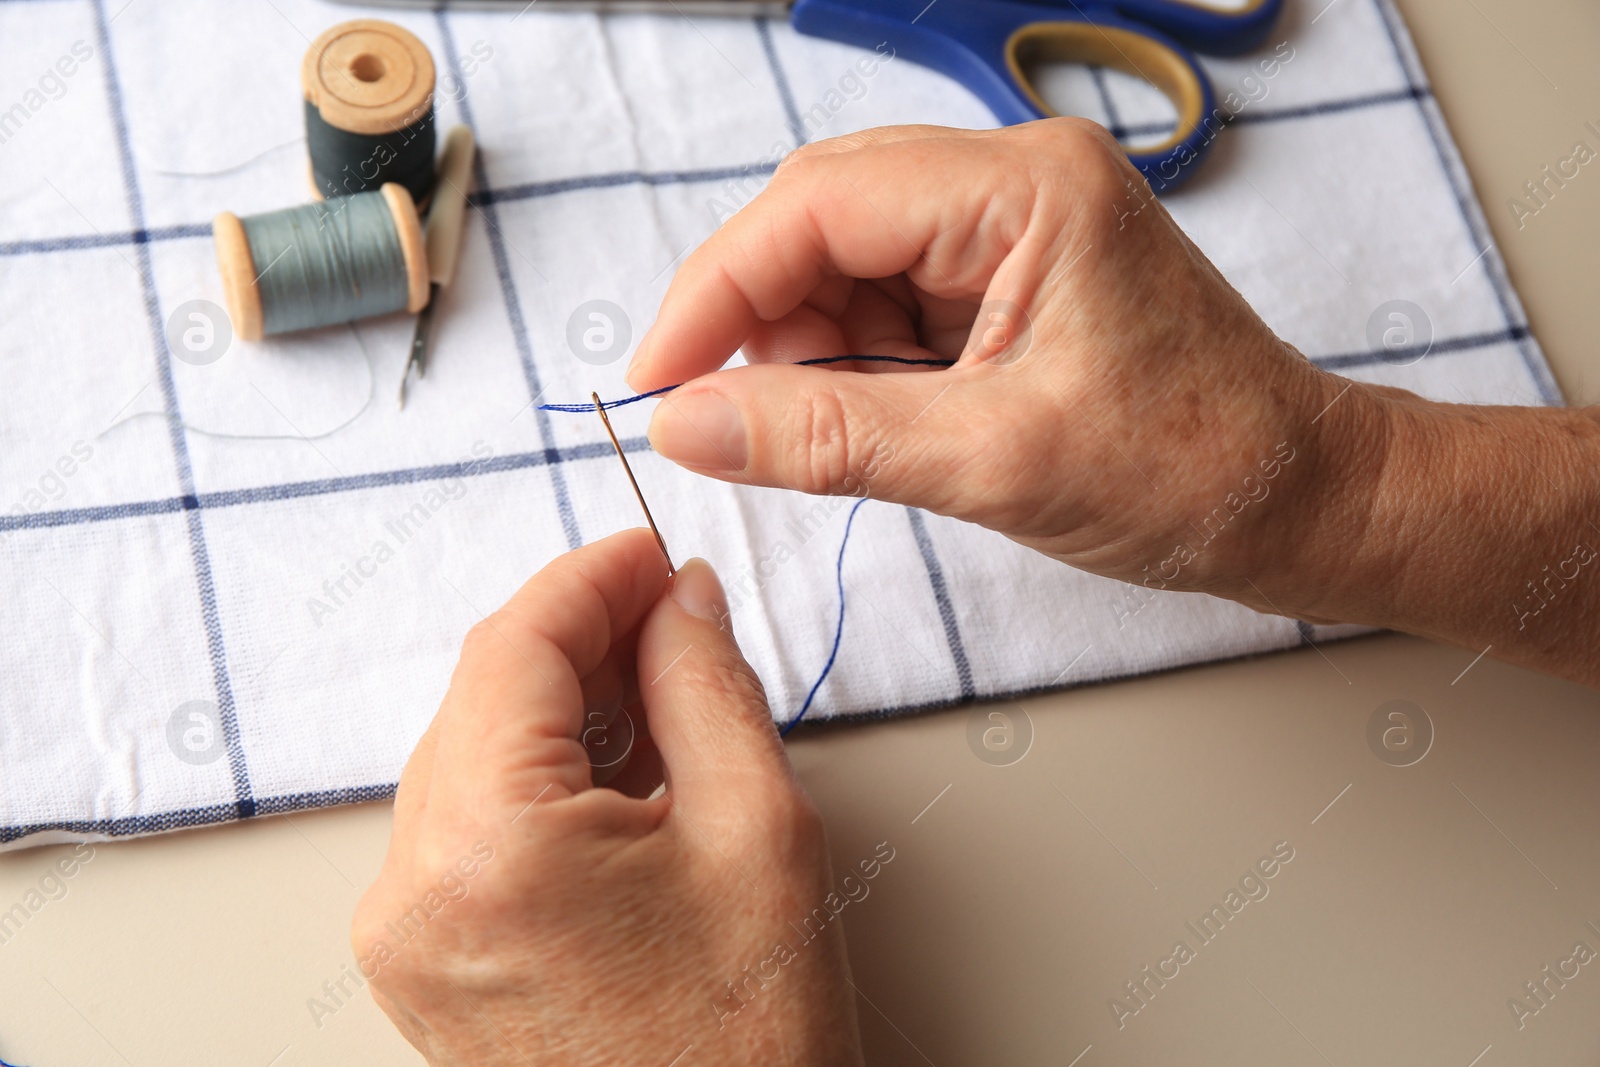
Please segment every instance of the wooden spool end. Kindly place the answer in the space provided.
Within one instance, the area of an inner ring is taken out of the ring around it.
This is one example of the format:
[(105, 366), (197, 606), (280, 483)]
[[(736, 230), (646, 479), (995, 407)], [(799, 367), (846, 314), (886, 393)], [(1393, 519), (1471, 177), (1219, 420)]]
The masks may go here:
[(388, 205), (394, 221), (405, 264), (407, 276), (407, 312), (418, 312), (429, 302), (430, 278), (424, 237), (420, 219), (411, 196), (404, 187), (392, 182), (383, 184), (380, 190)]
[[(307, 170), (307, 181), (312, 195), (312, 199), (316, 201), (323, 201), (327, 199), (316, 180), (314, 168), (308, 163)], [(426, 215), (429, 209), (429, 204), (432, 198), (430, 194), (419, 202), (413, 201), (413, 211), (419, 218)]]
[(223, 212), (213, 219), (214, 246), (223, 283), (228, 312), (235, 335), (246, 341), (260, 341), (263, 336), (263, 308), (253, 258), (244, 228), (239, 218), (231, 212)]
[(430, 111), (435, 83), (435, 65), (425, 45), (416, 36), (400, 26), (378, 19), (359, 19), (339, 24), (323, 32), (309, 47), (302, 62), (302, 84), (305, 97), (329, 125), (355, 134), (382, 135), (412, 126)]

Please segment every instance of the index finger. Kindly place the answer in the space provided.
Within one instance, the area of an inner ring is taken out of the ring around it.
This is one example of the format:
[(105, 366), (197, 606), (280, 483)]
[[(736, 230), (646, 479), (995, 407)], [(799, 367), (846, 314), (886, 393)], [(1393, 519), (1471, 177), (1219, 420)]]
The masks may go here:
[[(721, 226), (679, 269), (663, 301), (656, 321), (634, 355), (627, 378), (630, 387), (643, 392), (680, 382), (721, 367), (745, 342), (760, 323), (777, 320), (797, 308), (825, 278), (840, 274), (858, 278), (884, 278), (907, 272), (915, 284), (934, 295), (970, 299), (982, 293), (1007, 247), (990, 223), (998, 184), (1016, 182), (1020, 176), (968, 142), (992, 139), (996, 132), (907, 127), (834, 142), (822, 142), (789, 156), (767, 189)], [(936, 186), (916, 179), (935, 170), (940, 178)]]

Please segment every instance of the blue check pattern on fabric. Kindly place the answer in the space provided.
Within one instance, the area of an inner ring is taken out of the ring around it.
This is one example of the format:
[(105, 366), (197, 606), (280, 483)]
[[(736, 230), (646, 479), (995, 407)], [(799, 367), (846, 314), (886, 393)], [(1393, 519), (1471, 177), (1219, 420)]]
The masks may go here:
[[(415, 393), (418, 408), (451, 390), (452, 365), (514, 368), (519, 397), (502, 377), (452, 396), (505, 395), (496, 418), (435, 413), (419, 434), (401, 424), (363, 455), (324, 455), (332, 476), (268, 477), (318, 461), (308, 452), (198, 444), (182, 421), (233, 410), (172, 359), (165, 333), (173, 305), (200, 292), (216, 298), (205, 215), (222, 207), (201, 178), (151, 200), (168, 183), (144, 156), (182, 140), (134, 133), (162, 109), (227, 113), (202, 99), (157, 98), (160, 35), (180, 20), (156, 0), (0, 0), (0, 39), (9, 67), (31, 77), (80, 34), (94, 49), (59, 100), (28, 109), (25, 82), (7, 83), (0, 108), (18, 98), (29, 112), (7, 140), (82, 144), (82, 165), (58, 166), (47, 185), (0, 182), (0, 283), (24, 281), (4, 311), (31, 324), (0, 350), (8, 380), (46, 381), (27, 395), (69, 398), (97, 380), (80, 360), (151, 371), (133, 409), (169, 415), (103, 431), (78, 483), (61, 474), (47, 419), (0, 410), (0, 439), (27, 457), (0, 467), (4, 488), (25, 503), (45, 484), (50, 503), (0, 512), (8, 585), (0, 707), (0, 845), (141, 834), (392, 796), (397, 768), (436, 704), (458, 635), (548, 557), (635, 522), (598, 424), (537, 409), (545, 401), (621, 395), (620, 364), (596, 371), (553, 349), (568, 305), (545, 294), (568, 283), (558, 266), (617, 278), (600, 293), (634, 292), (636, 338), (675, 261), (777, 164), (759, 129), (770, 98), (770, 144), (782, 150), (825, 133), (908, 118), (978, 126), (984, 115), (960, 90), (925, 72), (860, 73), (855, 54), (759, 20), (715, 28), (618, 20), (618, 33), (634, 44), (673, 34), (667, 57), (703, 38), (751, 88), (744, 162), (550, 174), (536, 151), (589, 137), (585, 107), (613, 107), (628, 120), (641, 162), (723, 129), (705, 101), (688, 101), (660, 141), (638, 109), (665, 106), (630, 88), (603, 23), (560, 22), (608, 73), (545, 79), (505, 41), (478, 72), (463, 61), (514, 30), (513, 18), (443, 10), (403, 21), (426, 36), (452, 93), (445, 119), (475, 127), (481, 145), (462, 293), (448, 296), (435, 369)], [(1017, 555), (989, 566), (991, 535), (882, 503), (864, 509), (850, 553), (891, 588), (882, 604), (853, 605), (838, 667), (809, 718), (870, 718), (1099, 680), (1337, 636), (1342, 631), (1227, 614), (1224, 606), (1165, 601), (1123, 638), (1111, 583), (1079, 576), (1054, 594)], [(1386, 0), (1344, 0), (1321, 29), (1296, 16), (1284, 31), (1297, 44), (1337, 33), (1375, 45), (1373, 90), (1275, 104), (1270, 95), (1239, 110), (1222, 140), (1278, 129), (1249, 144), (1320, 145), (1319, 122), (1415, 124), (1422, 202), (1446, 201), (1433, 232), (1476, 256), (1461, 272), (1490, 308), (1471, 329), (1438, 333), (1407, 385), (1451, 399), (1560, 402), (1401, 23)], [(669, 540), (713, 557), (733, 585), (740, 631), (786, 720), (826, 655), (842, 511), (817, 516), (815, 504), (681, 480), (662, 463), (646, 476), (668, 499)], [(1315, 314), (1265, 306), (1262, 313), (1324, 368), (1387, 381), (1407, 366), (1404, 352), (1319, 347)], [(1144, 99), (1095, 70), (1083, 110), (1125, 137), (1161, 132)], [(303, 359), (278, 399), (307, 379), (331, 394), (344, 382), (314, 356), (346, 342), (337, 330), (272, 357), (229, 356), (258, 376)], [(203, 766), (174, 757), (171, 719), (186, 697), (215, 707), (220, 752)], [(334, 616), (292, 621), (282, 648), (252, 607), (269, 601), (280, 573), (308, 575), (306, 595)], [(1204, 177), (1170, 206), (1187, 226), (1250, 173), (1220, 145)], [(634, 253), (605, 223), (622, 217), (682, 250), (648, 283), (616, 266)], [(303, 200), (290, 149), (259, 180), (228, 187), (242, 211)], [(239, 125), (268, 100), (296, 112), (296, 66), (284, 65), (273, 85), (239, 85)], [(305, 1), (277, 13), (303, 35), (363, 12)], [(383, 586), (365, 571), (362, 537), (407, 553)], [(288, 557), (318, 537), (341, 546), (325, 570)], [(52, 337), (68, 349), (74, 379), (49, 387)], [(763, 545), (782, 543), (802, 562), (767, 577)], [(361, 342), (397, 352), (409, 322), (395, 320)], [(455, 567), (437, 607), (413, 596), (430, 575)], [(639, 420), (623, 427), (625, 449), (651, 464)], [(1022, 636), (1060, 618), (1059, 645), (1027, 645)], [(376, 365), (381, 400), (399, 363), (386, 355)], [(743, 32), (752, 40), (742, 65), (723, 52)], [(207, 203), (184, 222), (172, 218), (185, 197)], [(580, 119), (564, 127), (539, 109), (568, 109)], [(1273, 231), (1308, 261), (1324, 253)], [(120, 259), (134, 270), (136, 292), (123, 293)], [(183, 48), (186, 63), (207, 63), (203, 48)], [(1092, 620), (1077, 637), (1065, 615)], [(226, 146), (268, 147), (242, 134)], [(541, 202), (575, 206), (523, 215)], [(471, 437), (489, 424), (505, 441)], [(381, 611), (358, 598), (392, 596)]]

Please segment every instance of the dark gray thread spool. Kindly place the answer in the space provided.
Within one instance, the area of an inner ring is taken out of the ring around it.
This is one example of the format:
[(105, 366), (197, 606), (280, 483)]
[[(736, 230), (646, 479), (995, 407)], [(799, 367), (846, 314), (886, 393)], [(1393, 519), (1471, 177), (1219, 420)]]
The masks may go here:
[(305, 124), (313, 190), (319, 197), (332, 198), (376, 190), (389, 181), (403, 186), (418, 205), (426, 204), (434, 180), (435, 126), (433, 103), (436, 69), (424, 43), (402, 27), (377, 19), (360, 19), (334, 26), (320, 35), (307, 51), (302, 64)]

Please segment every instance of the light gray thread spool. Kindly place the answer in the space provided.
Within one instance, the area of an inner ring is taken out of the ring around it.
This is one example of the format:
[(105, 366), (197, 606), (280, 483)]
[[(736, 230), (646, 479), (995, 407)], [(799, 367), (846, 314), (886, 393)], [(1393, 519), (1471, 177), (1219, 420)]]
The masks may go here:
[(392, 182), (379, 190), (244, 218), (226, 212), (214, 219), (214, 239), (234, 330), (241, 339), (259, 340), (262, 336), (343, 323), (401, 310), (419, 311), (428, 298), (428, 274), (421, 227), (410, 194)]
[(242, 219), (262, 295), (265, 334), (274, 334), (371, 317), (400, 309), (406, 302), (406, 280), (400, 244), (381, 196), (352, 196), (335, 210), (322, 201)]

